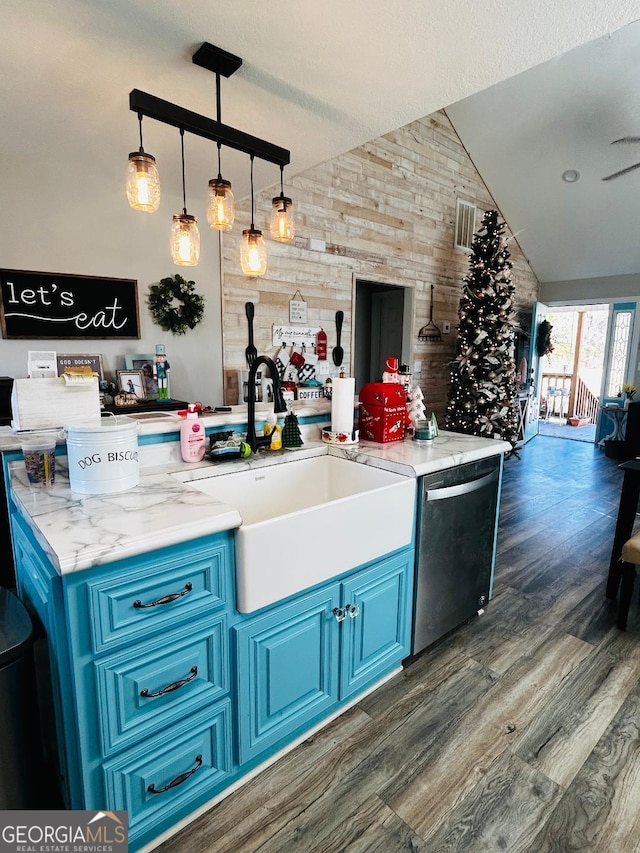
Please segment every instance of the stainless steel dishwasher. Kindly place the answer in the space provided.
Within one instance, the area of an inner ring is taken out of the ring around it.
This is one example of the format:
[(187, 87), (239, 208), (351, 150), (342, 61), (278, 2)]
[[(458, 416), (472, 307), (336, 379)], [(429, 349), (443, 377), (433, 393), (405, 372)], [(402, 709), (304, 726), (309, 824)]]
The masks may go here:
[(414, 655), (475, 614), (486, 605), (490, 597), (494, 560), (502, 456), (498, 455), (421, 477), (419, 487), (418, 532), (412, 651)]

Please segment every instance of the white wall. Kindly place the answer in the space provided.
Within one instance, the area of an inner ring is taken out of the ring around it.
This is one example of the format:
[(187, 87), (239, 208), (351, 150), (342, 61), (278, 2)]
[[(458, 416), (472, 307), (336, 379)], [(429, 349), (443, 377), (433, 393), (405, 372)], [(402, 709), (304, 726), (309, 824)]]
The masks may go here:
[(623, 299), (629, 299), (640, 300), (640, 274), (616, 275), (615, 276), (597, 277), (564, 281), (540, 282), (539, 300), (546, 304), (566, 305), (593, 302), (606, 302)]
[[(188, 188), (188, 210), (199, 218), (202, 244), (201, 262), (197, 267), (176, 267), (169, 254), (169, 234), (172, 214), (180, 211), (179, 168), (161, 171), (163, 199), (159, 212), (151, 215), (130, 210), (124, 192), (124, 177), (128, 150), (113, 152), (100, 150), (100, 138), (96, 138), (95, 171), (87, 175), (79, 172), (71, 138), (63, 160), (33, 163), (28, 151), (15, 150), (0, 162), (0, 209), (2, 225), (0, 236), (0, 268), (137, 279), (141, 340), (0, 340), (0, 376), (25, 377), (27, 350), (51, 349), (60, 352), (101, 352), (106, 374), (124, 367), (124, 353), (152, 353), (157, 343), (165, 344), (171, 368), (169, 381), (173, 398), (200, 401), (213, 406), (222, 404), (222, 355), (220, 310), (219, 235), (208, 228), (204, 213), (205, 194), (200, 187)], [(195, 282), (197, 291), (206, 298), (204, 322), (183, 336), (175, 336), (154, 324), (145, 302), (149, 285), (175, 273)], [(122, 140), (134, 150), (135, 134), (132, 141)]]

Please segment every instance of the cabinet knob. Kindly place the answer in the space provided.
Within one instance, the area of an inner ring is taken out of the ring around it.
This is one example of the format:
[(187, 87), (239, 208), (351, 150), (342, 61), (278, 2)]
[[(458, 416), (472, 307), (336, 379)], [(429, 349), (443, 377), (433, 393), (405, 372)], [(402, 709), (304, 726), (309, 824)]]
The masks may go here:
[(346, 612), (344, 608), (335, 607), (332, 611), (335, 617), (337, 622), (343, 622), (346, 617)]
[(350, 618), (354, 618), (358, 616), (360, 612), (360, 606), (356, 604), (352, 604), (348, 603), (345, 608), (346, 612)]

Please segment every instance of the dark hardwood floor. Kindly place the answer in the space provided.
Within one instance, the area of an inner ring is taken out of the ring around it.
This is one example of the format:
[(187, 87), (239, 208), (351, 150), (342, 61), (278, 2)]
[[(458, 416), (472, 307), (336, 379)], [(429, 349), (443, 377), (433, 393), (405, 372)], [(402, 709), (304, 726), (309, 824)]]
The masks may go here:
[(277, 853), (281, 851), (373, 853), (419, 852), (556, 853), (632, 853), (640, 849), (640, 616), (634, 599), (627, 633), (615, 628), (615, 605), (605, 600), (604, 591), (622, 477), (616, 463), (590, 444), (539, 436), (505, 466), (494, 595), (483, 616), (478, 616), (423, 653), (394, 678), (158, 848), (163, 853)]

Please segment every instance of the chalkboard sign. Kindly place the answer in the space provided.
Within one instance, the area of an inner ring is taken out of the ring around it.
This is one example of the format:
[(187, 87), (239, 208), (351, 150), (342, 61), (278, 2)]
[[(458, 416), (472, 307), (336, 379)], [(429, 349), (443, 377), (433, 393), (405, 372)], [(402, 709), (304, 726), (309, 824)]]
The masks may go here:
[(3, 338), (44, 339), (140, 339), (139, 326), (137, 284), (136, 280), (0, 269), (0, 323)]

